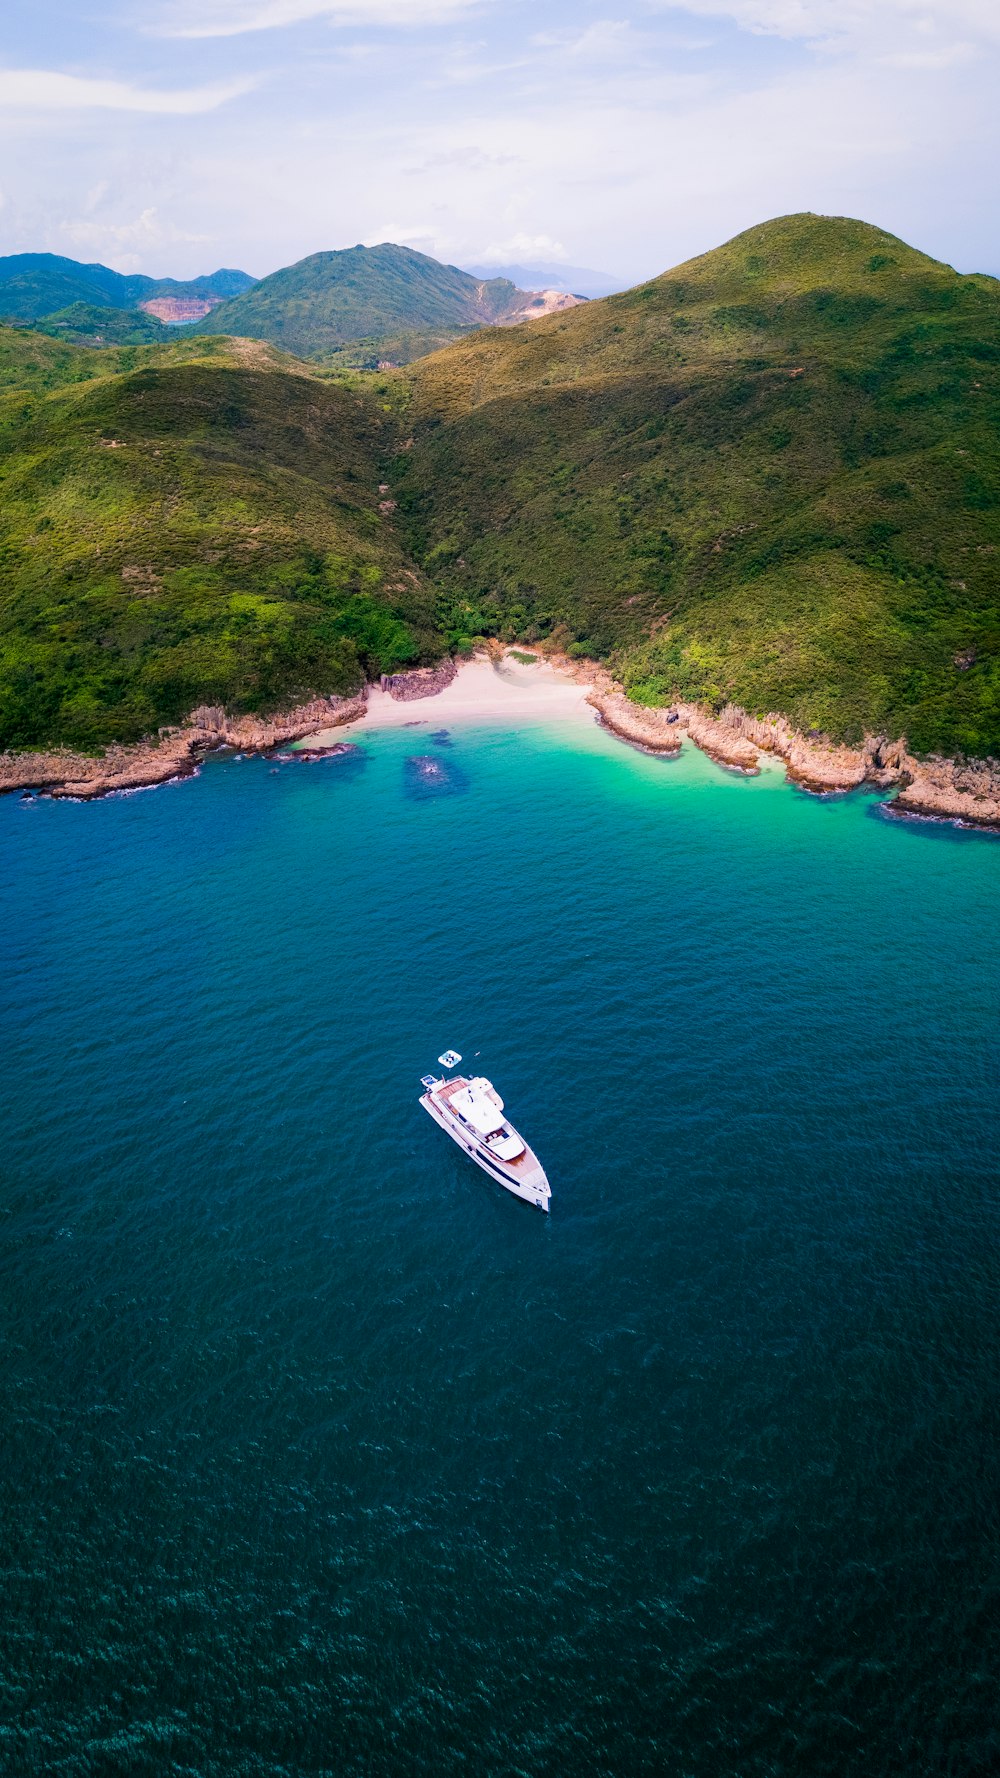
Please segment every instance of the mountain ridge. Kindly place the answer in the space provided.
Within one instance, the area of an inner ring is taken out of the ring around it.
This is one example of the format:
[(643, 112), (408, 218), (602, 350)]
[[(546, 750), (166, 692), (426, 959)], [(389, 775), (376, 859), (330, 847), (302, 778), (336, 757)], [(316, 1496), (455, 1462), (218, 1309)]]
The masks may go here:
[(201, 333), (237, 332), (261, 338), (308, 358), (341, 360), (374, 366), (381, 360), (399, 361), (421, 355), (481, 326), (512, 324), (541, 309), (537, 292), (525, 292), (503, 278), (483, 279), (394, 242), (319, 252), (267, 276), (246, 293), (221, 305), (196, 328)]
[(771, 220), (637, 288), (517, 327), (474, 326), (455, 343), (402, 369), (372, 374), (301, 363), (268, 343), (187, 331), (162, 345), (118, 345), (96, 354), (24, 329), (0, 330), (0, 745), (91, 744), (134, 738), (204, 702), (249, 712), (353, 688), (360, 677), (468, 649), (480, 635), (540, 644), (603, 660), (637, 702), (778, 712), (797, 728), (854, 744), (865, 734), (907, 738), (915, 753), (1000, 757), (1000, 282), (959, 274), (870, 224), (807, 214)]
[(145, 301), (183, 296), (221, 301), (254, 284), (248, 273), (226, 268), (190, 280), (158, 279), (142, 274), (122, 274), (97, 262), (86, 263), (50, 253), (25, 253), (0, 257), (0, 319), (26, 322), (36, 321), (79, 302), (111, 308), (128, 309), (139, 308)]
[(869, 223), (804, 214), (769, 221), (637, 288), (507, 333), (492, 329), (408, 367), (410, 445), (389, 476), (416, 557), (439, 584), (447, 632), (556, 639), (612, 663), (635, 698), (656, 705), (676, 696), (781, 712), (798, 725), (855, 741), (866, 731), (908, 736), (917, 750), (1000, 754), (1000, 615), (993, 558), (1000, 541), (1000, 282), (983, 275), (962, 276)]

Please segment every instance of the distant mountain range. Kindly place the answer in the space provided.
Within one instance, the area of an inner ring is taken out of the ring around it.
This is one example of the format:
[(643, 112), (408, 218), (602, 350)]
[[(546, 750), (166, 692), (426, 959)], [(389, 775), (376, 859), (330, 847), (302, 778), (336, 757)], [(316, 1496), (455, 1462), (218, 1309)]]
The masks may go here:
[[(86, 264), (48, 253), (29, 253), (0, 257), (0, 319), (10, 322), (33, 322), (80, 303), (95, 307), (123, 310), (146, 310), (161, 319), (197, 319), (215, 305), (250, 288), (255, 281), (243, 271), (225, 269), (191, 280), (156, 279), (140, 274), (124, 275), (100, 264)], [(175, 316), (172, 311), (179, 308), (193, 309), (195, 313)]]
[(54, 337), (92, 347), (151, 342), (160, 337), (160, 325), (197, 327), (200, 332), (260, 338), (303, 357), (361, 366), (408, 362), (484, 325), (510, 325), (573, 305), (587, 294), (545, 277), (523, 286), (495, 274), (480, 277), (405, 247), (386, 243), (315, 254), (258, 281), (241, 271), (225, 269), (188, 281), (121, 274), (99, 264), (85, 264), (50, 254), (25, 254), (0, 258), (0, 320), (34, 327)]
[(555, 263), (536, 262), (486, 266), (473, 264), (466, 268), (473, 276), (481, 278), (506, 278), (522, 288), (535, 290), (555, 288), (591, 299), (599, 299), (627, 288), (627, 281), (593, 269)]
[(512, 325), (574, 303), (572, 294), (561, 291), (561, 301), (524, 289), (503, 277), (480, 278), (406, 247), (385, 243), (316, 254), (260, 280), (248, 291), (225, 302), (198, 324), (197, 332), (257, 337), (303, 357), (341, 357), (356, 363), (403, 362), (428, 353), (474, 329), (490, 325)]

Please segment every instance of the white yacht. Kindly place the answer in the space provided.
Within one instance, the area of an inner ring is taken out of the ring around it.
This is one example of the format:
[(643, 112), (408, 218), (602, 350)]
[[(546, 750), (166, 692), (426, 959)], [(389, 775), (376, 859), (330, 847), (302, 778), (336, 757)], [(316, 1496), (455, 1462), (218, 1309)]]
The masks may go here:
[[(489, 1176), (513, 1194), (547, 1213), (549, 1209), (550, 1187), (538, 1159), (504, 1115), (503, 1102), (488, 1079), (476, 1077), (424, 1075), (421, 1082), (425, 1090), (419, 1103)], [(447, 1051), (440, 1061), (462, 1060), (454, 1051)]]

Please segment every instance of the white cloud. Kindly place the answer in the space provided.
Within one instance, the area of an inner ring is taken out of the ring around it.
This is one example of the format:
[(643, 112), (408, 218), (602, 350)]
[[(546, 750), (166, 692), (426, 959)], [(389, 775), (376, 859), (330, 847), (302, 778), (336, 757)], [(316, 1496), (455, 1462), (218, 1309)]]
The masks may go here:
[(901, 50), (882, 58), (898, 68), (933, 72), (969, 62), (976, 54), (975, 47), (971, 43), (959, 41), (935, 49), (921, 50)]
[(621, 59), (623, 55), (632, 56), (635, 46), (635, 34), (628, 20), (596, 20), (582, 31), (572, 30), (537, 33), (531, 41), (539, 47), (561, 49), (568, 55), (582, 60), (597, 59), (602, 61)]
[[(659, 270), (769, 215), (802, 209), (861, 215), (960, 265), (1000, 270), (990, 219), (998, 124), (995, 58), (986, 39), (1000, 15), (994, 0), (675, 0), (531, 0), (531, 5), (463, 0), (206, 0), (146, 0), (128, 0), (142, 19), (222, 23), (230, 32), (256, 21), (257, 36), (205, 45), (158, 40), (130, 45), (128, 71), (111, 91), (145, 106), (147, 88), (183, 89), (199, 77), (195, 103), (220, 91), (206, 84), (253, 65), (262, 73), (260, 102), (224, 105), (193, 121), (190, 92), (148, 95), (178, 105), (175, 117), (0, 105), (7, 207), (0, 216), (4, 250), (48, 246), (77, 254), (179, 275), (203, 271), (208, 260), (264, 272), (323, 248), (395, 238), (453, 263), (591, 263), (634, 278)], [(453, 30), (332, 32), (329, 25), (350, 18), (370, 24), (452, 22)], [(112, 67), (120, 46), (111, 37), (93, 42), (87, 72)], [(315, 26), (278, 41), (263, 25), (301, 16), (305, 7)], [(695, 60), (677, 32), (712, 41)], [(106, 86), (79, 81), (70, 90), (96, 97)], [(212, 245), (183, 244), (192, 231)], [(44, 16), (53, 0), (34, 0)]]
[(411, 224), (390, 221), (363, 236), (363, 244), (368, 247), (389, 243), (405, 246), (434, 256), (438, 235), (433, 226), (427, 223)]
[(335, 26), (393, 26), (415, 29), (450, 21), (486, 3), (490, 0), (208, 0), (174, 0), (154, 30), (157, 35), (188, 38), (207, 38), (233, 36), (294, 25), (311, 19), (328, 18)]
[(653, 5), (706, 17), (728, 18), (748, 31), (787, 38), (851, 42), (896, 39), (903, 30), (923, 36), (942, 35), (951, 41), (958, 37), (977, 37), (990, 41), (1000, 41), (1000, 14), (994, 0), (652, 0)]
[(75, 248), (94, 254), (120, 271), (129, 271), (141, 268), (149, 262), (149, 255), (176, 243), (196, 244), (210, 239), (207, 235), (182, 231), (160, 221), (156, 206), (150, 206), (131, 222), (121, 223), (80, 220), (62, 222), (60, 232)]
[(168, 115), (191, 115), (211, 111), (251, 89), (257, 82), (248, 79), (186, 89), (160, 90), (138, 87), (118, 80), (85, 77), (38, 69), (0, 69), (0, 106), (9, 110), (64, 112), (95, 109)]
[(522, 156), (506, 153), (500, 154), (488, 152), (477, 146), (464, 144), (460, 147), (448, 149), (432, 155), (418, 165), (404, 167), (402, 171), (408, 176), (418, 177), (440, 169), (455, 168), (464, 172), (487, 171), (502, 166), (512, 166), (520, 164)]
[(469, 255), (484, 265), (499, 265), (510, 262), (529, 261), (566, 261), (568, 257), (567, 250), (561, 242), (546, 234), (531, 234), (520, 232), (498, 241), (494, 241), (480, 251)]

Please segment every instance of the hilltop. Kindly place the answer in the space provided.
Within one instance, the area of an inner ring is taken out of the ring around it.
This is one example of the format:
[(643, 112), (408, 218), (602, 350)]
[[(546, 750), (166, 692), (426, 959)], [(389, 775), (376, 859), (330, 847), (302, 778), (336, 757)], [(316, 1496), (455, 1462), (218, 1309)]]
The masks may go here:
[(506, 278), (481, 279), (408, 248), (388, 243), (315, 254), (259, 281), (251, 290), (221, 305), (197, 327), (198, 333), (228, 333), (263, 339), (303, 357), (373, 365), (382, 359), (398, 363), (425, 354), (469, 331), (490, 324), (512, 324), (544, 309), (535, 292), (521, 291)]
[[(961, 275), (865, 222), (804, 215), (771, 221), (641, 287), (518, 327), (477, 325), (446, 349), (389, 373), (327, 373), (261, 341), (176, 331), (165, 344), (113, 344), (97, 354), (33, 331), (0, 329), (0, 746), (130, 740), (206, 701), (259, 713), (496, 635), (605, 659), (639, 703), (734, 703), (852, 743), (866, 732), (906, 738), (917, 753), (1000, 755), (1000, 282)], [(385, 273), (398, 297), (402, 265), (446, 307), (448, 269), (396, 248), (364, 250), (356, 274)], [(329, 327), (347, 327), (360, 290), (332, 280)]]
[(29, 323), (52, 317), (77, 305), (118, 310), (142, 310), (150, 302), (168, 310), (173, 303), (184, 303), (198, 314), (250, 287), (254, 281), (248, 274), (227, 268), (190, 280), (157, 279), (141, 274), (124, 275), (98, 263), (86, 264), (47, 252), (0, 256), (0, 321)]
[(7, 392), (0, 396), (0, 745), (7, 748), (57, 741), (81, 748), (141, 737), (206, 702), (245, 712), (269, 711), (313, 692), (351, 691), (365, 678), (441, 651), (426, 583), (407, 560), (379, 505), (377, 462), (385, 447), (383, 410), (346, 389), (322, 383), (268, 346), (214, 339), (92, 353), (0, 328), (0, 366), (7, 366)]
[(637, 699), (656, 705), (676, 695), (784, 713), (800, 726), (855, 740), (866, 730), (906, 736), (917, 750), (1000, 754), (1000, 610), (997, 595), (1000, 500), (1000, 283), (986, 276), (962, 276), (875, 227), (848, 219), (802, 215), (773, 220), (641, 287), (513, 331), (483, 331), (409, 368), (409, 437), (390, 475), (415, 555), (440, 586), (442, 620), (453, 639), (479, 632), (557, 641), (612, 661)]

